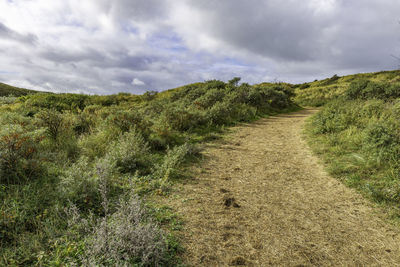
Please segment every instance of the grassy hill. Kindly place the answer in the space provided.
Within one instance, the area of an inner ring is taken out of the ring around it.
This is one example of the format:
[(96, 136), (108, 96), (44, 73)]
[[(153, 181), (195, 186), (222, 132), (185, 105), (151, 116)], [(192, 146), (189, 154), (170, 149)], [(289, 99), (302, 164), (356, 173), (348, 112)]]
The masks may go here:
[(363, 79), (367, 79), (371, 81), (378, 82), (395, 83), (400, 81), (400, 73), (399, 69), (394, 71), (384, 71), (373, 73), (364, 73), (344, 76), (342, 77), (335, 75), (329, 78), (323, 80), (306, 83), (295, 85), (295, 91), (296, 95), (295, 100), (298, 104), (305, 106), (319, 106), (323, 105), (336, 98), (344, 94), (347, 89), (351, 83), (356, 80)]
[(16, 87), (12, 86), (2, 83), (0, 83), (0, 97), (5, 96), (14, 96), (16, 97), (23, 96), (25, 95), (38, 93), (38, 91), (30, 90)]

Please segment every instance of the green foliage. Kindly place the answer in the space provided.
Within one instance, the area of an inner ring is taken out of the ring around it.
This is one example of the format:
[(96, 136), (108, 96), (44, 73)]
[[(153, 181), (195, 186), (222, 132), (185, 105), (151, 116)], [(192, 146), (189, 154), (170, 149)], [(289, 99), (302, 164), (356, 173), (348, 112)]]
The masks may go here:
[(109, 151), (106, 157), (112, 161), (121, 173), (125, 173), (129, 172), (133, 173), (140, 170), (146, 170), (150, 167), (149, 165), (151, 156), (150, 152), (150, 148), (148, 144), (145, 140), (143, 136), (135, 128), (132, 131), (125, 133), (117, 140), (111, 143)]
[(0, 96), (0, 106), (2, 105), (6, 105), (15, 103), (17, 101), (17, 97), (11, 96)]
[(346, 94), (347, 98), (352, 99), (354, 99), (361, 98), (363, 90), (368, 86), (369, 82), (369, 80), (365, 79), (360, 79), (355, 81), (354, 81), (350, 84), (349, 88), (346, 92)]
[(335, 74), (330, 78), (326, 79), (322, 81), (321, 81), (320, 85), (325, 86), (330, 85), (334, 83), (340, 79), (340, 77), (336, 74)]
[[(239, 84), (241, 78), (235, 78), (227, 83), (216, 80), (193, 84), (160, 93), (148, 92), (141, 96), (126, 94), (103, 96), (40, 93), (16, 98), (9, 97), (0, 99), (0, 202), (0, 255), (0, 265), (52, 266), (75, 265), (102, 266), (157, 266), (176, 266), (176, 254), (179, 249), (178, 241), (170, 234), (161, 231), (132, 189), (144, 196), (157, 193), (168, 194), (168, 188), (184, 176), (185, 164), (199, 152), (194, 143), (213, 138), (227, 126), (242, 121), (248, 121), (295, 106), (291, 100), (294, 92), (289, 84), (262, 84), (254, 86), (245, 83)], [(65, 206), (75, 207), (75, 212), (68, 213), (66, 218), (63, 210)], [(75, 226), (67, 224), (75, 219)]]
[(94, 116), (88, 112), (82, 112), (73, 117), (72, 122), (73, 120), (73, 124), (72, 126), (74, 131), (76, 135), (88, 134), (92, 132), (92, 129), (94, 129), (96, 125), (96, 120), (95, 116)]
[(296, 94), (294, 99), (297, 104), (305, 106), (322, 106), (335, 99), (345, 97), (348, 99), (370, 99), (374, 98), (381, 99), (393, 99), (400, 96), (400, 88), (399, 84), (400, 80), (400, 71), (396, 70), (397, 71), (386, 71), (374, 73), (356, 74), (342, 77), (336, 76), (320, 81), (317, 80), (306, 85), (308, 86), (298, 85), (295, 90)]
[(34, 129), (28, 118), (12, 113), (4, 113), (0, 118), (0, 183), (17, 183), (36, 178), (43, 172), (39, 151), (40, 147), (39, 143), (43, 138), (43, 131), (40, 129)]
[(346, 93), (346, 97), (349, 99), (382, 99), (387, 100), (394, 99), (400, 97), (400, 83), (376, 82), (364, 79), (356, 80), (351, 83)]
[(59, 186), (58, 190), (63, 199), (65, 199), (73, 203), (78, 207), (85, 210), (96, 209), (100, 202), (100, 196), (98, 193), (98, 179), (96, 171), (94, 166), (87, 157), (81, 157), (74, 163), (68, 168), (64, 172), (61, 177)]
[(149, 127), (151, 127), (151, 122), (144, 119), (144, 115), (142, 111), (134, 110), (127, 110), (113, 109), (108, 115), (106, 121), (109, 127), (116, 128), (122, 131), (122, 132), (126, 132), (135, 127), (143, 133), (148, 134), (149, 132)]
[(155, 166), (154, 176), (161, 179), (161, 183), (164, 185), (172, 178), (176, 177), (178, 175), (180, 164), (181, 166), (186, 157), (193, 149), (191, 145), (186, 143), (181, 146), (176, 146), (172, 149), (168, 149), (166, 154), (161, 164)]
[(39, 94), (28, 95), (20, 98), (24, 103), (26, 108), (32, 108), (36, 110), (45, 109), (54, 109), (60, 112), (66, 110), (83, 110), (87, 104), (87, 100), (91, 97), (86, 95), (70, 94), (59, 94), (37, 93)]
[(39, 113), (36, 116), (40, 121), (43, 126), (46, 127), (46, 132), (49, 138), (55, 142), (57, 142), (59, 136), (62, 130), (63, 126), (63, 118), (62, 114), (55, 110), (44, 110)]

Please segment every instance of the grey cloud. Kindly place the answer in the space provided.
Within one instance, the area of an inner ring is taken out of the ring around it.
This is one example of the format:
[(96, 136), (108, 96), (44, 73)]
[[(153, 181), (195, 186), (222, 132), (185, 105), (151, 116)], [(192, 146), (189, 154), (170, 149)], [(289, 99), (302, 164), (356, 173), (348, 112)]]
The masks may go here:
[(97, 62), (104, 67), (127, 68), (125, 69), (136, 70), (136, 71), (140, 70), (142, 71), (150, 69), (152, 64), (156, 62), (163, 61), (167, 61), (166, 59), (162, 59), (161, 57), (142, 55), (129, 55), (126, 53), (120, 52), (122, 53), (116, 53), (112, 54), (111, 58), (108, 59), (107, 62)]
[(33, 44), (37, 41), (38, 37), (33, 34), (25, 34), (27, 35), (21, 34), (11, 29), (4, 24), (0, 22), (0, 38), (10, 39), (16, 41), (23, 43), (29, 44)]
[[(92, 17), (86, 27), (84, 22), (75, 28), (61, 23), (69, 17), (75, 22), (85, 21), (82, 14), (69, 14), (80, 8), (74, 5), (69, 11), (58, 14), (44, 13), (43, 17), (56, 17), (57, 25), (43, 23), (36, 25), (37, 35), (19, 33), (0, 22), (0, 37), (18, 42), (13, 46), (0, 42), (0, 50), (3, 58), (0, 62), (0, 71), (6, 71), (0, 78), (1, 82), (14, 81), (26, 82), (34, 88), (50, 90), (78, 92), (82, 91), (103, 94), (121, 92), (141, 93), (147, 90), (163, 90), (189, 83), (211, 79), (228, 80), (234, 76), (241, 76), (244, 81), (252, 83), (276, 80), (299, 82), (331, 76), (336, 73), (340, 75), (363, 71), (376, 71), (398, 67), (398, 63), (390, 54), (400, 55), (400, 15), (400, 4), (399, 0), (363, 1), (325, 0), (253, 0), (249, 1), (235, 0), (184, 0), (180, 1), (164, 0), (118, 0), (114, 1), (92, 0), (93, 14), (105, 16), (105, 26), (96, 27), (97, 17)], [(131, 83), (134, 78), (144, 82), (142, 87)], [(26, 17), (27, 23), (38, 23), (35, 17)], [(179, 7), (186, 7), (190, 14), (180, 11)], [(6, 74), (11, 71), (19, 75)], [(35, 45), (26, 47), (26, 43)]]
[(128, 19), (144, 21), (159, 19), (165, 17), (168, 3), (164, 0), (148, 0), (144, 1), (138, 0), (119, 0), (113, 1), (112, 8), (112, 12), (119, 17), (128, 18)]
[(87, 60), (96, 60), (100, 61), (104, 60), (104, 55), (100, 52), (90, 48), (85, 50), (79, 51), (70, 51), (53, 48), (47, 48), (42, 51), (41, 51), (39, 55), (43, 58), (56, 63), (74, 63)]
[(231, 46), (236, 49), (242, 49), (247, 50), (258, 55), (281, 60), (289, 60), (298, 61), (311, 60), (315, 58), (315, 45), (313, 45), (317, 40), (318, 33), (323, 30), (327, 23), (325, 18), (321, 19), (315, 15), (313, 9), (306, 5), (296, 4), (296, 1), (281, 1), (275, 0), (269, 1), (255, 0), (250, 3), (243, 1), (210, 1), (202, 2), (191, 0), (190, 5), (198, 9), (204, 17), (204, 32), (214, 38), (220, 40), (227, 46)]
[[(390, 55), (398, 51), (400, 31), (398, 22), (400, 10), (400, 2), (394, 0), (374, 1), (370, 0), (362, 1), (323, 0), (319, 1), (302, 1), (254, 0), (250, 2), (237, 0), (227, 1), (201, 1), (189, 0), (185, 2), (199, 13), (203, 22), (202, 27), (195, 28), (200, 33), (221, 43), (220, 50), (235, 51), (242, 55), (243, 60), (252, 61), (256, 64), (263, 64), (260, 58), (269, 59), (274, 69), (285, 69), (286, 64), (298, 62), (297, 69), (291, 69), (293, 77), (302, 72), (301, 64), (313, 63), (320, 72), (359, 71), (372, 71), (396, 67)], [(315, 3), (321, 5), (320, 9), (316, 8)]]

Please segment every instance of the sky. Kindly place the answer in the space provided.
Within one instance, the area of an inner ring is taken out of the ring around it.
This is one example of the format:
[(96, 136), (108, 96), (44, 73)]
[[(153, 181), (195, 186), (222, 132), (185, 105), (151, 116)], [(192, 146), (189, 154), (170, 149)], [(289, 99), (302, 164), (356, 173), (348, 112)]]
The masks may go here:
[(214, 79), (226, 81), (234, 77), (241, 77), (243, 82), (254, 83), (279, 81), (301, 83), (338, 75), (397, 69), (400, 63), (400, 26), (400, 0), (112, 0), (0, 0), (0, 82), (26, 88), (56, 92), (100, 94), (111, 94), (121, 92), (140, 94), (150, 90), (160, 91), (191, 83)]

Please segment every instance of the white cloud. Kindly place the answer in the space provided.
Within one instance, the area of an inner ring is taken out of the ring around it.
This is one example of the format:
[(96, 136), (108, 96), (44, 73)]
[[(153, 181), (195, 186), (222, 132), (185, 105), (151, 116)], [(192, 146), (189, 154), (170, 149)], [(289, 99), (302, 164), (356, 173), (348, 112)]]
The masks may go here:
[(137, 78), (134, 78), (131, 83), (133, 85), (141, 86), (145, 85), (145, 83)]

